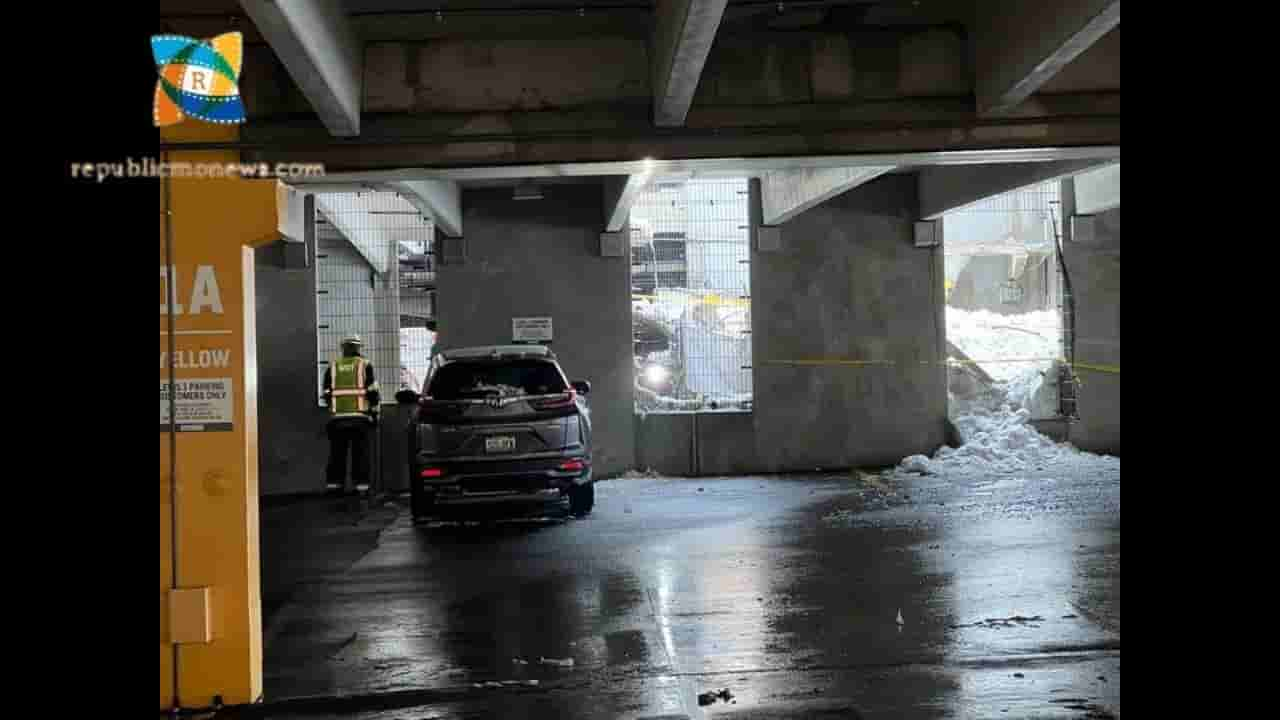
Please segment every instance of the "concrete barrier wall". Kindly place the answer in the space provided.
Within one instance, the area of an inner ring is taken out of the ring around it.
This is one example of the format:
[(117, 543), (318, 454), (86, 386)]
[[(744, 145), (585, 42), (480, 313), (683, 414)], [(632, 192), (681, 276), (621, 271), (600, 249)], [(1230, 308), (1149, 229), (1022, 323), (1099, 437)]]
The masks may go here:
[(634, 466), (633, 368), (629, 287), (630, 257), (601, 257), (599, 235), (604, 227), (603, 188), (599, 183), (544, 186), (542, 200), (514, 201), (511, 188), (466, 189), (462, 195), (465, 257), (461, 264), (442, 264), (438, 271), (438, 342), (441, 349), (512, 342), (512, 317), (550, 316), (553, 320), (553, 348), (570, 380), (588, 380), (593, 384), (589, 400), (593, 417), (593, 456), (596, 478), (617, 475)]
[(693, 440), (693, 416), (689, 414), (649, 414), (637, 417), (635, 421), (636, 435), (635, 443), (636, 467), (643, 470), (653, 470), (665, 475), (680, 476), (694, 476), (694, 463), (692, 454)]
[(636, 467), (643, 470), (653, 470), (665, 475), (682, 476), (712, 476), (748, 474), (761, 471), (761, 466), (756, 456), (756, 437), (752, 414), (743, 412), (693, 414), (649, 414), (636, 418)]

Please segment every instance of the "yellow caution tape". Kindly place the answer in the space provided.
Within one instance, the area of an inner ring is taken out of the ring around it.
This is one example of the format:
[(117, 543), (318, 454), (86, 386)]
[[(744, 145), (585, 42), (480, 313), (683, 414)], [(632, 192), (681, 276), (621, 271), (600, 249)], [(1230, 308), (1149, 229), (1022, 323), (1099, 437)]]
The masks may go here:
[(1120, 374), (1120, 367), (1117, 365), (1107, 365), (1075, 362), (1072, 367), (1101, 372), (1116, 374)]
[(893, 361), (856, 360), (840, 359), (801, 359), (799, 360), (766, 360), (763, 364), (786, 365), (811, 366), (838, 365), (843, 366), (888, 365), (894, 365), (899, 364)]
[[(730, 298), (712, 294), (700, 297), (690, 295), (684, 304), (690, 305), (703, 304), (715, 306), (721, 305), (741, 307), (746, 307), (750, 306), (750, 298)], [(632, 300), (656, 300), (659, 298), (654, 295), (648, 295), (632, 294)]]

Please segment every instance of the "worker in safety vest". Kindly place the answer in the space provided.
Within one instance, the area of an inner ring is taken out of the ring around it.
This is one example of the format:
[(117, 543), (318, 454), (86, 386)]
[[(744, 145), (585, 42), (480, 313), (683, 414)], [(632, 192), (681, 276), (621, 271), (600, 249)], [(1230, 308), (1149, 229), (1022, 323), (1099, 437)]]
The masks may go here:
[[(326, 481), (330, 490), (352, 492), (362, 485), (368, 487), (370, 474), (369, 441), (370, 431), (377, 423), (380, 394), (372, 363), (359, 354), (363, 343), (358, 335), (349, 335), (341, 341), (342, 357), (333, 359), (325, 373), (323, 381), (324, 393), (330, 413), (327, 429), (330, 447)], [(348, 447), (351, 455), (351, 485), (345, 484)]]

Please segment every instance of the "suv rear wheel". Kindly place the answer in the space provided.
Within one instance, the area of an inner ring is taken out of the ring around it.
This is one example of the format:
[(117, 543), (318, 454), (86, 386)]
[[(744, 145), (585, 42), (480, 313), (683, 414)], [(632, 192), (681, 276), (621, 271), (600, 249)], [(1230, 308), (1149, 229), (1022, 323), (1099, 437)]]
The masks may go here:
[(434, 503), (433, 498), (429, 498), (423, 491), (414, 489), (411, 493), (411, 521), (416, 522), (430, 516), (433, 509)]
[(569, 497), (571, 514), (577, 517), (582, 517), (590, 513), (594, 505), (594, 483), (590, 482), (582, 485), (575, 485), (570, 491)]

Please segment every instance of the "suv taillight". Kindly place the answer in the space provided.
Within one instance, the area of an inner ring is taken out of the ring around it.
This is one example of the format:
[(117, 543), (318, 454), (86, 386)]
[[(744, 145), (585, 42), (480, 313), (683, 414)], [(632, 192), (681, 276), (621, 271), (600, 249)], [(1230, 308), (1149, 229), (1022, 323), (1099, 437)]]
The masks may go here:
[(565, 394), (550, 398), (533, 399), (529, 400), (529, 404), (536, 410), (544, 410), (564, 408), (574, 405), (576, 396), (576, 391), (571, 389)]

